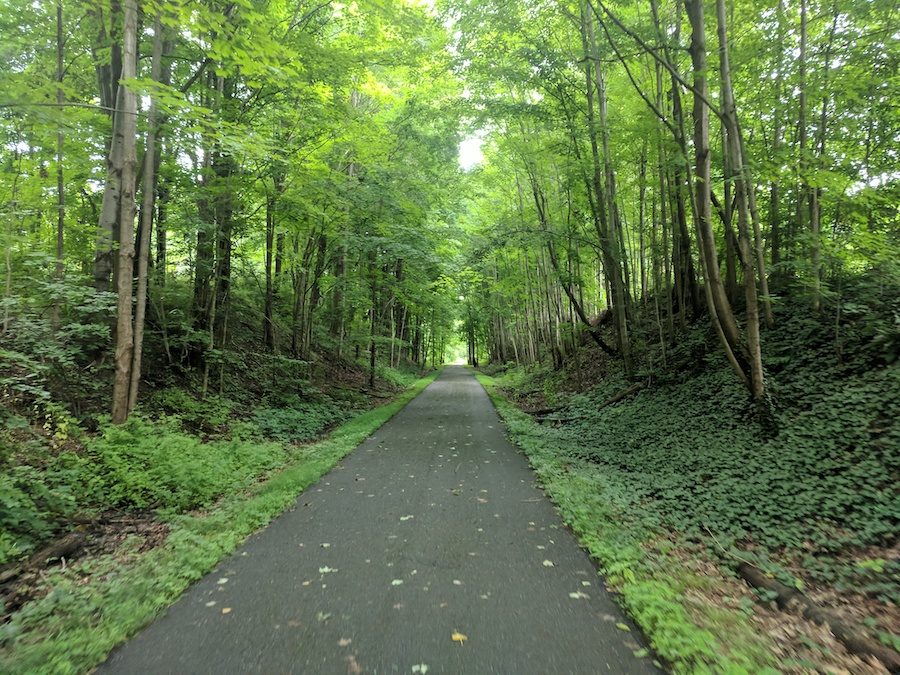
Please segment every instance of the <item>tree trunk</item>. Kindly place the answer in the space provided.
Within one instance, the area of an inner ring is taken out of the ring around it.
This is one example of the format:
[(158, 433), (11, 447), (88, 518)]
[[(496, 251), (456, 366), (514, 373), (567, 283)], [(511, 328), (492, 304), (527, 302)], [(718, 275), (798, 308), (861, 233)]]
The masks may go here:
[[(266, 226), (265, 249), (265, 287), (263, 329), (264, 346), (274, 353), (275, 349), (275, 336), (273, 312), (274, 295), (273, 265), (275, 237), (275, 212), (276, 188), (266, 195)], [(277, 187), (277, 179), (275, 182)]]
[(378, 291), (377, 280), (377, 254), (373, 252), (372, 257), (372, 263), (370, 268), (371, 280), (371, 294), (369, 356), (369, 369), (368, 384), (370, 388), (374, 388), (375, 382), (376, 358), (376, 338), (377, 316), (377, 295)]
[[(116, 348), (115, 355), (116, 370), (112, 404), (112, 422), (117, 425), (126, 422), (129, 410), (129, 397), (134, 340), (132, 322), (132, 280), (134, 252), (135, 178), (137, 161), (136, 146), (137, 95), (126, 86), (120, 86), (121, 111), (122, 163), (119, 218), (120, 226), (119, 259)], [(133, 79), (136, 75), (137, 0), (125, 0), (124, 7), (123, 52), (122, 76), (123, 80)]]
[(602, 255), (605, 274), (610, 283), (612, 308), (615, 316), (618, 347), (627, 374), (631, 369), (631, 360), (627, 317), (628, 305), (627, 291), (620, 262), (621, 246), (618, 237), (613, 203), (605, 193), (604, 182), (609, 186), (615, 183), (610, 181), (611, 167), (607, 157), (601, 160), (597, 134), (597, 123), (594, 100), (595, 86), (599, 89), (601, 113), (600, 125), (605, 124), (605, 88), (597, 87), (597, 83), (602, 81), (600, 74), (592, 75), (597, 68), (597, 54), (590, 8), (586, 8), (582, 16), (582, 38), (585, 55), (585, 70), (590, 144), (594, 170), (593, 179), (594, 205), (596, 209), (595, 220)]
[[(154, 91), (151, 95), (151, 101), (147, 116), (147, 134), (144, 161), (144, 181), (138, 261), (138, 272), (134, 327), (134, 352), (129, 391), (128, 412), (132, 411), (137, 403), (139, 384), (141, 378), (144, 328), (147, 300), (150, 244), (156, 193), (156, 180), (158, 117), (158, 108)], [(154, 25), (154, 33), (151, 69), (151, 78), (155, 83), (160, 80), (164, 41), (161, 15), (157, 14)]]
[(726, 11), (724, 0), (716, 0), (721, 79), (723, 98), (723, 124), (725, 128), (728, 146), (726, 172), (726, 178), (733, 179), (738, 213), (738, 241), (743, 277), (746, 307), (746, 322), (747, 338), (746, 353), (749, 363), (747, 368), (748, 384), (752, 398), (758, 404), (763, 404), (765, 393), (764, 372), (762, 364), (755, 256), (750, 233), (750, 192), (753, 188), (743, 154), (743, 148), (732, 84), (728, 46)]
[[(796, 227), (798, 232), (803, 232), (806, 228), (808, 214), (806, 210), (809, 200), (808, 171), (809, 173), (807, 114), (807, 62), (808, 28), (807, 0), (800, 0), (800, 43), (798, 55), (798, 137), (799, 167), (800, 182), (797, 193), (796, 216)], [(813, 307), (818, 306), (816, 291), (813, 287)]]
[[(98, 221), (98, 233), (96, 241), (93, 271), (94, 286), (99, 291), (109, 291), (114, 267), (113, 250), (114, 242), (118, 241), (118, 220), (120, 212), (121, 180), (123, 156), (122, 141), (122, 116), (120, 112), (124, 106), (119, 83), (122, 78), (122, 46), (119, 41), (120, 28), (118, 22), (122, 19), (121, 4), (118, 0), (110, 0), (110, 29), (107, 35), (102, 10), (98, 10), (100, 29), (95, 44), (92, 48), (97, 76), (100, 104), (111, 118), (112, 130), (107, 155), (107, 173)], [(100, 55), (108, 51), (110, 61), (101, 60)]]
[[(783, 75), (784, 31), (783, 26), (784, 16), (784, 0), (778, 0), (776, 17), (778, 22), (777, 36), (775, 48), (777, 63), (775, 70), (775, 87), (774, 124), (772, 146), (772, 155), (778, 162), (780, 154), (784, 126), (782, 121), (783, 109), (782, 99), (783, 91)], [(783, 236), (780, 217), (780, 178), (776, 177), (770, 182), (769, 199), (769, 226), (772, 266), (777, 268), (781, 261)]]
[(712, 229), (710, 148), (709, 135), (709, 110), (706, 102), (708, 98), (706, 46), (703, 0), (686, 0), (685, 6), (692, 29), (690, 51), (693, 66), (695, 171), (694, 180), (696, 194), (694, 207), (698, 238), (706, 279), (705, 287), (709, 311), (726, 355), (739, 378), (748, 385), (749, 377), (735, 356), (740, 341), (740, 334), (727, 298), (721, 278), (714, 234)]
[[(64, 141), (64, 133), (61, 123), (57, 125), (57, 151), (56, 155), (57, 201), (56, 261), (55, 276), (58, 285), (62, 283), (64, 271), (64, 260), (65, 196), (63, 159)], [(64, 102), (64, 93), (62, 87), (64, 67), (63, 8), (60, 1), (56, 7), (57, 29), (57, 102), (61, 109)], [(61, 301), (57, 291), (57, 296), (54, 301), (52, 324), (54, 330), (59, 329), (61, 318)]]

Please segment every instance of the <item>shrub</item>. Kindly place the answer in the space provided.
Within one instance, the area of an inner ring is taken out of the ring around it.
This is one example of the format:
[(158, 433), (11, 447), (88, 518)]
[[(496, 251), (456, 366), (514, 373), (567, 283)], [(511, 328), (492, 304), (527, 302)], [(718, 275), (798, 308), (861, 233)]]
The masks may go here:
[(156, 424), (134, 414), (124, 426), (106, 426), (102, 436), (89, 444), (89, 451), (97, 460), (95, 472), (103, 484), (103, 500), (112, 506), (142, 508), (167, 508), (181, 511), (208, 505), (223, 493), (249, 483), (286, 461), (286, 449), (275, 443), (250, 443), (234, 440), (203, 443), (198, 439), (173, 430), (171, 424)]
[(316, 402), (299, 401), (299, 397), (295, 397), (289, 407), (267, 407), (256, 409), (252, 419), (262, 435), (268, 438), (285, 442), (301, 442), (317, 437), (325, 428), (350, 418), (347, 412), (342, 410), (331, 400)]

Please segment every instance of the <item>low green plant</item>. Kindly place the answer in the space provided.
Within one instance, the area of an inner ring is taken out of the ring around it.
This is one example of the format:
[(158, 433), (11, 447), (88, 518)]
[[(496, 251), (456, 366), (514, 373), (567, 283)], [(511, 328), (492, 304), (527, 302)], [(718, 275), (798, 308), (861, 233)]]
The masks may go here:
[(245, 485), (284, 463), (288, 455), (283, 445), (276, 443), (255, 443), (232, 439), (204, 443), (198, 438), (176, 430), (174, 420), (154, 422), (135, 414), (123, 425), (106, 425), (101, 436), (88, 443), (88, 452), (94, 460), (94, 479), (102, 485), (102, 502), (110, 506), (125, 508), (162, 508), (180, 511), (208, 505), (221, 495)]
[(347, 419), (349, 413), (329, 398), (323, 397), (316, 401), (304, 401), (295, 395), (284, 401), (285, 406), (259, 408), (254, 411), (252, 420), (260, 433), (265, 437), (280, 441), (292, 443), (307, 441), (315, 437), (328, 427)]
[[(28, 604), (0, 627), (0, 671), (12, 675), (49, 675), (87, 672), (104, 658), (111, 649), (133, 635), (178, 598), (189, 585), (208, 572), (254, 531), (286, 509), (302, 491), (311, 485), (405, 405), (437, 376), (438, 371), (420, 380), (390, 405), (358, 415), (333, 431), (328, 438), (303, 448), (282, 470), (273, 473), (269, 478), (230, 491), (205, 513), (188, 513), (170, 516), (170, 534), (165, 545), (127, 562), (107, 557), (58, 571), (48, 580), (49, 594)], [(84, 584), (84, 578), (93, 577), (93, 584)]]
[(727, 610), (689, 601), (690, 590), (709, 583), (667, 552), (669, 545), (664, 539), (657, 544), (655, 523), (642, 512), (633, 510), (629, 486), (594, 463), (563, 453), (553, 433), (513, 407), (499, 394), (492, 380), (479, 376), (503, 418), (514, 442), (524, 450), (547, 492), (557, 506), (564, 520), (599, 564), (608, 581), (620, 592), (622, 602), (644, 631), (657, 654), (666, 661), (675, 673), (769, 674), (777, 672), (768, 644), (750, 625), (746, 607)]
[(234, 407), (234, 403), (226, 397), (214, 395), (203, 398), (196, 397), (181, 388), (173, 387), (155, 391), (147, 407), (152, 410), (159, 410), (171, 418), (179, 420), (187, 431), (215, 435), (220, 435), (230, 420)]
[[(78, 508), (78, 480), (77, 457), (72, 452), (59, 452), (49, 447), (45, 439), (35, 434), (27, 440), (22, 440), (22, 435), (30, 432), (23, 418), (8, 416), (5, 427), (0, 427), (0, 565), (11, 563), (30, 554), (40, 542), (53, 536), (62, 521), (71, 516)], [(10, 435), (15, 429), (21, 435), (15, 439)]]
[(419, 374), (415, 371), (397, 369), (383, 365), (376, 366), (376, 376), (390, 385), (394, 387), (406, 387), (410, 386), (419, 379)]

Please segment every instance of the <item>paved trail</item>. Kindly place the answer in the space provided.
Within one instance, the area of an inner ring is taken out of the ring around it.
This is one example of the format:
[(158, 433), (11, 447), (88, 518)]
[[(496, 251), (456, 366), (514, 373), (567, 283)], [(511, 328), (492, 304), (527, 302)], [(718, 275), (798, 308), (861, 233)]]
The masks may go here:
[[(518, 674), (611, 673), (617, 675), (659, 673), (648, 661), (632, 656), (643, 645), (637, 633), (622, 631), (615, 624), (625, 622), (591, 563), (538, 488), (524, 455), (506, 439), (502, 423), (482, 387), (464, 367), (450, 367), (430, 386), (318, 483), (299, 496), (296, 506), (255, 535), (207, 577), (195, 584), (167, 614), (109, 657), (99, 673), (324, 673), (338, 675), (397, 673)], [(468, 637), (454, 642), (454, 632)]]

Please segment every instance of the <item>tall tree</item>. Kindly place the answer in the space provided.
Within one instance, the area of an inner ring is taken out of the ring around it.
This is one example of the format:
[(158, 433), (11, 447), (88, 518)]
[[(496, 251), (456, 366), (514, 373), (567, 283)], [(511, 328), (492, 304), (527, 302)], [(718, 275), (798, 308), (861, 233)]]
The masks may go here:
[(115, 362), (116, 370), (112, 404), (112, 421), (117, 424), (125, 423), (129, 412), (129, 395), (131, 388), (134, 347), (134, 333), (132, 321), (134, 242), (135, 199), (137, 116), (137, 96), (129, 83), (136, 77), (137, 49), (137, 0), (124, 0), (123, 24), (122, 77), (124, 84), (119, 87), (121, 108), (117, 114), (121, 120), (117, 127), (120, 136), (121, 170), (118, 176), (119, 236), (117, 288), (118, 301), (117, 306)]

